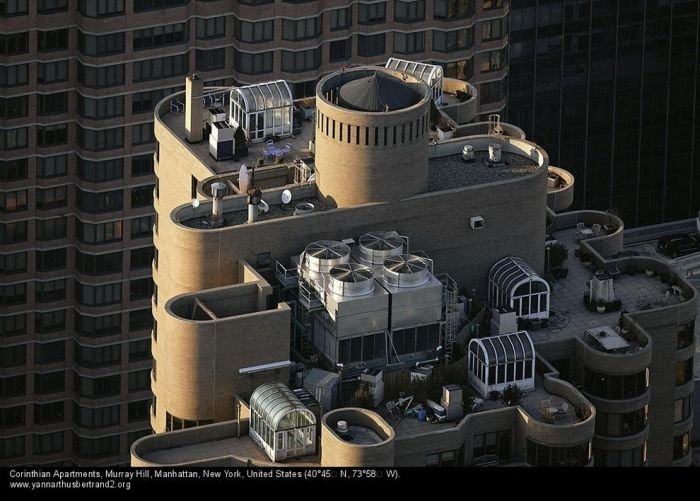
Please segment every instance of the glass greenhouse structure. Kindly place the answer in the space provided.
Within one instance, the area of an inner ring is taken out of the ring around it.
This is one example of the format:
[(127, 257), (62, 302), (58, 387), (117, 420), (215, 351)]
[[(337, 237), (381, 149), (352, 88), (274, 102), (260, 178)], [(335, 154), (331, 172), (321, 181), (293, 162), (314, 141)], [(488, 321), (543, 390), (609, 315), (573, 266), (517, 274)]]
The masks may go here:
[(468, 348), (468, 380), (484, 399), (493, 391), (502, 391), (507, 385), (515, 383), (523, 390), (534, 389), (535, 367), (535, 348), (526, 330), (503, 335), (471, 339)]
[(235, 127), (242, 127), (248, 140), (253, 143), (262, 141), (273, 136), (288, 137), (292, 135), (293, 119), (293, 98), (291, 90), (287, 83), (282, 80), (234, 88), (230, 94), (230, 100), (229, 123)]
[(406, 73), (421, 79), (431, 87), (433, 99), (437, 105), (442, 104), (443, 84), (444, 72), (441, 66), (422, 63), (395, 58), (389, 58), (385, 66), (387, 69), (392, 69)]
[(316, 416), (306, 408), (294, 393), (282, 383), (268, 383), (260, 386), (254, 391), (250, 399), (250, 426), (249, 433), (251, 437), (266, 453), (272, 461), (279, 461), (292, 457), (314, 454), (316, 445)]
[(549, 319), (550, 290), (548, 283), (544, 280), (526, 263), (520, 258), (511, 256), (501, 259), (493, 265), (489, 273), (488, 304), (492, 309), (501, 308), (508, 308), (515, 311), (517, 318), (536, 320)]

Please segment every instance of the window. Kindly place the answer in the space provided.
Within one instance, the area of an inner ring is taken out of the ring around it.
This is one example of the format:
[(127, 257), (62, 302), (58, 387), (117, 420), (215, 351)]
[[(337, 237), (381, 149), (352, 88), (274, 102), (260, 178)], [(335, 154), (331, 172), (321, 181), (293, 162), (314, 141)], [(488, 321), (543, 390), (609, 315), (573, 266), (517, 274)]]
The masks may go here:
[(680, 361), (676, 363), (676, 386), (680, 386), (686, 384), (692, 380), (693, 374), (693, 357), (692, 357), (684, 361)]
[(33, 453), (36, 455), (42, 455), (60, 452), (63, 452), (64, 444), (64, 432), (62, 431), (45, 434), (33, 434)]
[(474, 14), (474, 0), (435, 0), (434, 7), (434, 19), (449, 20), (460, 19), (468, 17)]
[(130, 301), (135, 301), (137, 300), (150, 298), (153, 294), (153, 280), (149, 277), (147, 278), (139, 279), (130, 281)]
[(122, 272), (122, 252), (117, 252), (106, 254), (87, 254), (76, 250), (76, 268), (80, 273), (88, 275), (103, 275)]
[(42, 178), (48, 178), (62, 176), (66, 175), (67, 169), (67, 155), (60, 155), (48, 157), (37, 157), (37, 177)]
[(43, 313), (35, 312), (35, 334), (45, 334), (53, 332), (61, 331), (65, 329), (65, 310), (58, 310), (56, 311)]
[[(115, 435), (101, 438), (91, 439), (81, 437), (74, 433), (73, 450), (79, 457), (93, 458), (114, 456), (119, 454), (120, 435)], [(135, 0), (135, 3), (140, 1), (142, 2), (147, 0)]]
[(63, 421), (64, 417), (64, 407), (65, 409), (64, 401), (58, 401), (60, 402), (55, 402), (43, 404), (34, 404), (34, 424), (39, 425), (45, 425)]
[(0, 192), (0, 213), (12, 213), (27, 210), (27, 196), (28, 190), (17, 190), (19, 191), (5, 192)]
[(26, 328), (27, 316), (26, 312), (18, 315), (4, 316), (0, 317), (0, 336), (9, 337), (26, 334), (27, 330)]
[(118, 364), (121, 362), (121, 344), (116, 344), (105, 346), (96, 347), (96, 348), (84, 346), (74, 342), (74, 353), (75, 361), (82, 367), (92, 368), (101, 367)]
[(38, 394), (47, 394), (61, 392), (65, 391), (65, 372), (63, 371), (51, 372), (53, 373), (35, 374), (34, 377), (34, 391)]
[(433, 50), (440, 52), (450, 52), (459, 51), (471, 48), (474, 42), (473, 29), (460, 29), (446, 32), (442, 31), (433, 30)]
[(136, 156), (131, 158), (131, 176), (136, 177), (153, 174), (153, 157), (152, 153), (147, 155)]
[(15, 254), (0, 255), (0, 275), (4, 276), (19, 273), (26, 272), (27, 266), (27, 252), (13, 253)]
[(180, 87), (170, 87), (170, 88), (148, 91), (136, 93), (132, 94), (132, 114), (145, 113), (153, 113), (155, 107), (158, 102), (165, 97), (183, 89)]
[(0, 98), (0, 119), (13, 119), (27, 116), (28, 112), (28, 96), (18, 96), (20, 97), (6, 98)]
[(273, 52), (268, 52), (253, 54), (238, 51), (234, 51), (234, 69), (238, 72), (245, 74), (259, 74), (268, 73), (272, 71)]
[(6, 34), (0, 34), (0, 54), (5, 55), (11, 55), (24, 53), (28, 51), (28, 35), (27, 31), (22, 33)]
[(134, 0), (134, 12), (136, 13), (146, 11), (148, 10), (163, 9), (186, 5), (190, 0)]
[(101, 130), (86, 129), (78, 125), (77, 128), (78, 143), (81, 148), (90, 151), (102, 151), (124, 147), (124, 138), (123, 127), (117, 127), (109, 129), (99, 129)]
[(68, 49), (68, 29), (66, 28), (50, 31), (37, 31), (37, 43), (39, 52), (45, 52), (65, 50)]
[(196, 50), (196, 69), (199, 71), (211, 71), (225, 68), (225, 48), (218, 48), (220, 49), (204, 50)]
[(38, 14), (49, 14), (57, 12), (66, 11), (68, 6), (68, 0), (38, 0)]
[(83, 16), (90, 17), (103, 17), (121, 14), (124, 14), (124, 0), (78, 0), (78, 10)]
[(130, 267), (131, 270), (141, 269), (150, 267), (154, 258), (154, 247), (143, 247), (145, 248), (135, 249), (131, 250)]
[(96, 67), (88, 66), (78, 62), (78, 81), (84, 86), (92, 88), (99, 88), (117, 86), (124, 84), (124, 64), (111, 65), (111, 66)]
[(322, 14), (317, 17), (313, 17), (297, 20), (282, 18), (282, 39), (294, 41), (317, 37), (322, 33)]
[(22, 345), (8, 346), (3, 347), (0, 351), (0, 368), (7, 368), (19, 366), (26, 364), (26, 344), (20, 344)]
[(129, 361), (130, 363), (142, 360), (150, 359), (151, 355), (151, 342), (150, 338), (132, 342), (129, 343)]
[(12, 306), (26, 303), (26, 284), (22, 283), (0, 286), (0, 292), (2, 293), (2, 297), (0, 300), (0, 305), (5, 306)]
[(105, 119), (124, 116), (124, 96), (117, 96), (99, 99), (85, 97), (79, 94), (78, 97), (78, 112), (83, 118), (100, 119)]
[(143, 401), (130, 402), (128, 405), (128, 422), (140, 421), (148, 418), (149, 409), (151, 401), (149, 400), (141, 400)]
[(68, 188), (65, 185), (56, 187), (44, 189), (38, 188), (36, 190), (36, 203), (37, 209), (44, 210), (52, 209), (66, 206), (67, 197), (66, 193)]
[(424, 50), (424, 32), (402, 33), (396, 32), (394, 35), (394, 52), (402, 54), (409, 54), (423, 52)]
[(642, 432), (647, 427), (647, 419), (648, 409), (646, 405), (644, 407), (635, 411), (624, 413), (610, 413), (599, 411), (597, 412), (595, 424), (595, 434), (608, 437), (621, 437), (635, 435)]
[(19, 221), (21, 222), (7, 223), (6, 224), (0, 223), (0, 243), (5, 244), (11, 244), (23, 242), (27, 241), (27, 221)]
[(120, 422), (120, 405), (115, 405), (97, 408), (82, 407), (75, 403), (73, 405), (73, 422), (78, 426), (85, 428), (100, 428), (118, 425)]
[(121, 390), (121, 375), (117, 374), (115, 375), (93, 378), (82, 376), (75, 372), (73, 376), (74, 384), (74, 391), (82, 397), (93, 398), (102, 398), (119, 394)]
[(363, 25), (381, 23), (386, 22), (386, 2), (380, 2), (376, 3), (358, 3), (358, 23)]
[(4, 439), (0, 439), (0, 458), (6, 459), (23, 456), (25, 455), (25, 436), (22, 435)]
[(20, 65), (6, 66), (0, 66), (0, 87), (12, 87), (28, 84), (28, 64), (18, 64)]
[(79, 210), (89, 213), (95, 213), (115, 211), (123, 209), (123, 194), (122, 190), (117, 190), (105, 192), (85, 192), (78, 188), (76, 191), (76, 205)]
[[(199, 39), (209, 39), (223, 37), (225, 36), (225, 22), (226, 20), (224, 16), (206, 19), (197, 18), (196, 25), (196, 37)], [(259, 24), (269, 23), (271, 28), (272, 21), (267, 21)], [(246, 23), (250, 25), (255, 23)]]
[(265, 4), (272, 3), (275, 1), (273, 0), (238, 0), (240, 4), (249, 5), (261, 5)]
[(188, 54), (179, 55), (133, 62), (133, 83), (167, 78), (183, 75), (187, 73), (189, 69), (189, 65)]
[(47, 84), (65, 81), (68, 79), (68, 68), (69, 60), (64, 60), (62, 61), (58, 61), (46, 63), (37, 63), (37, 79), (39, 84)]
[(112, 222), (95, 224), (85, 223), (76, 219), (76, 231), (78, 239), (84, 243), (97, 244), (113, 242), (122, 240), (122, 229), (123, 225), (122, 221), (116, 221)]
[(26, 420), (25, 405), (9, 407), (3, 408), (0, 412), (0, 427), (4, 429), (22, 426), (26, 425)]
[(484, 83), (479, 86), (479, 92), (480, 104), (487, 104), (500, 101), (505, 99), (505, 87), (502, 80)]
[(3, 150), (7, 151), (17, 149), (26, 148), (28, 144), (28, 128), (26, 127), (12, 129), (0, 130), (0, 151)]
[(128, 388), (130, 393), (139, 391), (150, 390), (150, 375), (151, 369), (146, 370), (138, 371), (128, 373)]
[(45, 251), (36, 251), (35, 256), (37, 271), (44, 272), (65, 268), (67, 260), (67, 253), (66, 248), (62, 248), (58, 249), (54, 249)]
[(187, 23), (169, 24), (171, 25), (157, 26), (133, 31), (133, 47), (134, 51), (143, 50), (166, 46), (174, 45), (184, 43), (188, 41), (188, 34)]
[(358, 35), (358, 56), (369, 57), (381, 55), (385, 54), (385, 34), (380, 34), (376, 35)]
[(20, 375), (18, 376), (6, 377), (0, 378), (0, 397), (5, 398), (11, 398), (26, 395), (26, 375)]
[(81, 304), (89, 306), (100, 306), (117, 303), (121, 302), (121, 293), (122, 287), (121, 282), (101, 285), (89, 285), (83, 284), (76, 280), (75, 287), (76, 291), (76, 299)]
[(136, 145), (154, 143), (155, 139), (153, 129), (153, 123), (151, 122), (135, 125), (132, 126), (132, 145)]
[(123, 178), (123, 159), (119, 158), (101, 161), (90, 161), (77, 157), (77, 174), (80, 179), (92, 182), (105, 182)]
[(484, 21), (482, 23), (482, 41), (486, 41), (495, 40), (503, 38), (504, 34), (503, 23), (503, 19), (494, 19), (496, 20)]
[(131, 189), (131, 208), (136, 208), (148, 206), (152, 206), (153, 204), (154, 185), (148, 185), (146, 186), (137, 187)]
[(482, 73), (500, 70), (505, 66), (506, 60), (505, 49), (500, 49), (502, 50), (497, 50), (479, 54), (480, 62), (480, 69)]
[(678, 423), (685, 420), (689, 418), (692, 409), (691, 402), (691, 395), (686, 396), (686, 397), (675, 400), (674, 407), (674, 422)]
[(695, 319), (689, 323), (681, 325), (678, 328), (677, 348), (680, 350), (694, 343), (695, 339), (694, 335), (695, 327)]
[(132, 219), (130, 223), (131, 228), (130, 230), (132, 239), (147, 237), (151, 237), (155, 220), (155, 216), (151, 215), (138, 218)]
[(425, 0), (421, 0), (405, 1), (395, 0), (394, 7), (394, 19), (396, 22), (407, 23), (412, 23), (422, 21), (425, 19)]
[(45, 126), (36, 126), (36, 133), (37, 145), (40, 147), (50, 147), (63, 144), (66, 144), (68, 133), (68, 123), (64, 123), (60, 124)]
[(527, 462), (533, 466), (586, 466), (590, 461), (590, 441), (579, 445), (566, 447), (556, 447), (539, 444), (527, 438)]
[(352, 49), (352, 40), (353, 39), (349, 38), (345, 40), (334, 41), (330, 43), (329, 52), (329, 61), (332, 62), (340, 61), (344, 61), (348, 59), (352, 56), (351, 47)]
[(43, 116), (52, 115), (56, 115), (60, 113), (66, 113), (68, 110), (68, 92), (60, 92), (56, 94), (36, 94), (36, 103), (39, 115)]
[(22, 15), (26, 15), (28, 12), (28, 0), (2, 0), (0, 3), (0, 16), (6, 17), (7, 16)]
[(66, 238), (66, 217), (60, 217), (56, 218), (41, 220), (36, 220), (36, 236), (37, 240), (44, 241)]
[(318, 48), (295, 52), (282, 50), (282, 71), (291, 72), (300, 72), (314, 70), (321, 66), (321, 47)]
[(154, 321), (151, 309), (149, 307), (148, 309), (136, 310), (129, 312), (129, 331), (131, 332), (150, 329), (153, 328)]
[(242, 21), (235, 17), (234, 28), (234, 34), (236, 39), (240, 41), (251, 43), (270, 41), (274, 38), (274, 24), (273, 20), (254, 22)]
[(66, 279), (58, 279), (44, 282), (38, 281), (35, 282), (35, 301), (42, 303), (58, 301), (63, 301), (66, 297)]
[(488, 10), (492, 9), (501, 8), (504, 6), (504, 0), (483, 0), (483, 10)]
[(21, 180), (27, 178), (27, 158), (7, 161), (0, 160), (0, 181), (5, 181), (9, 182)]
[(621, 376), (613, 376), (604, 374), (600, 374), (586, 368), (584, 376), (584, 390), (591, 395), (601, 398), (613, 400), (631, 399), (641, 395), (647, 391), (648, 387), (648, 374), (646, 370), (636, 374)]
[(45, 343), (35, 343), (34, 348), (34, 360), (35, 364), (46, 364), (64, 361), (65, 359), (65, 341), (55, 341), (57, 342)]
[(74, 319), (75, 332), (80, 335), (92, 337), (109, 336), (121, 333), (121, 314), (118, 313), (104, 316), (92, 317), (94, 316), (81, 315), (76, 312)]
[(690, 447), (689, 432), (686, 432), (673, 438), (673, 461), (678, 460), (683, 458), (688, 455), (690, 451)]
[(81, 53), (91, 56), (103, 56), (113, 54), (119, 54), (124, 53), (125, 47), (125, 34), (122, 32), (98, 36), (85, 34), (81, 31), (78, 31), (78, 48)]

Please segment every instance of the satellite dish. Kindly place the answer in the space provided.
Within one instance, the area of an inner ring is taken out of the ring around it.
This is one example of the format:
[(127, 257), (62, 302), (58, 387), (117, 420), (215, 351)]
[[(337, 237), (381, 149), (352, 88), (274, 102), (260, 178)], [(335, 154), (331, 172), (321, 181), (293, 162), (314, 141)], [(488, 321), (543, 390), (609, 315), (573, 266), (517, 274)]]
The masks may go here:
[(193, 198), (191, 204), (194, 209), (198, 208), (200, 204), (200, 202), (199, 200), (195, 198), (194, 200)]
[(282, 203), (286, 205), (290, 203), (292, 199), (292, 194), (290, 190), (289, 189), (285, 189), (281, 195), (281, 199)]
[(248, 189), (250, 186), (250, 176), (246, 165), (244, 164), (240, 166), (239, 175), (239, 193), (247, 193)]

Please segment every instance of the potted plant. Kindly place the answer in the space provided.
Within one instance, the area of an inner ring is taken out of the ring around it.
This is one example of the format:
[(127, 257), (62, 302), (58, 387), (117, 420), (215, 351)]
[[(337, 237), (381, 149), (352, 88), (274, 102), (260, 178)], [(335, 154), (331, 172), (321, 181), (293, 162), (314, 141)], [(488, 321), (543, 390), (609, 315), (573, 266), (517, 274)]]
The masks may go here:
[(645, 275), (648, 277), (653, 277), (654, 275), (654, 270), (650, 268), (647, 268), (645, 271)]
[(547, 247), (548, 263), (549, 268), (553, 276), (559, 278), (565, 278), (568, 274), (568, 269), (563, 266), (564, 262), (568, 259), (568, 248), (562, 242), (557, 242)]
[(512, 383), (507, 385), (504, 389), (502, 393), (502, 402), (507, 406), (512, 406), (516, 405), (521, 401), (525, 394), (525, 393), (516, 383)]
[(437, 129), (438, 139), (443, 140), (452, 138), (454, 134), (454, 130), (448, 122), (442, 116), (438, 124)]

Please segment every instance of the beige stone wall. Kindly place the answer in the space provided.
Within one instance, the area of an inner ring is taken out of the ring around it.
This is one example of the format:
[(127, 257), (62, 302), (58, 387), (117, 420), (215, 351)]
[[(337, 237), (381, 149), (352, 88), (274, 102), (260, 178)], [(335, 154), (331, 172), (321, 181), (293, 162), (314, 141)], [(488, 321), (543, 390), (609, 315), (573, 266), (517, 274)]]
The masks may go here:
[[(373, 411), (357, 408), (341, 408), (325, 414), (321, 421), (321, 466), (341, 467), (364, 466), (371, 467), (394, 466), (394, 430), (383, 418)], [(334, 432), (339, 420), (345, 420), (349, 426), (362, 426), (375, 432), (383, 440), (377, 444), (360, 445), (345, 441)]]

